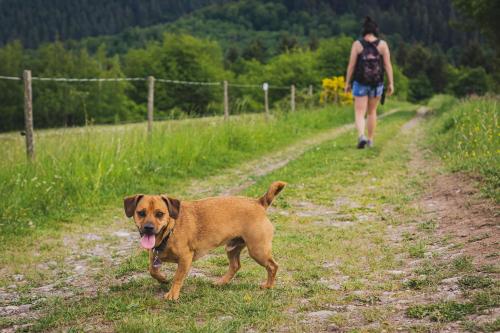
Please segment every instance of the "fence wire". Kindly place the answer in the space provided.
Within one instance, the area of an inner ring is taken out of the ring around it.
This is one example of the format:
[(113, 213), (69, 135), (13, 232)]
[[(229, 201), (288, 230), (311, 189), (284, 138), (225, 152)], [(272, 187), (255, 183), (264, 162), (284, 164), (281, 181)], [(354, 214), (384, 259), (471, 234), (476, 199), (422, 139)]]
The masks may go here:
[(129, 81), (144, 81), (147, 79), (141, 78), (60, 78), (40, 77), (32, 77), (32, 80), (45, 81), (67, 82), (108, 82)]
[[(32, 81), (42, 81), (65, 82), (109, 82), (132, 81), (147, 81), (147, 77), (123, 78), (75, 78), (53, 77), (32, 77)], [(189, 81), (179, 80), (160, 78), (155, 78), (155, 82), (167, 83), (171, 84), (192, 85), (201, 85), (218, 86), (222, 85), (222, 81)], [(254, 84), (232, 83), (228, 83), (229, 87), (245, 88), (262, 89), (262, 84)], [(278, 90), (288, 90), (291, 88), (287, 86), (277, 86), (269, 85), (267, 89)], [(0, 76), (0, 79), (7, 80), (23, 80), (23, 77), (4, 76)]]
[(0, 79), (9, 80), (23, 80), (19, 77), (3, 76), (0, 76)]
[(175, 84), (192, 85), (213, 85), (213, 86), (217, 85), (221, 85), (222, 83), (218, 81), (213, 82), (193, 81), (187, 81), (175, 80), (167, 79), (155, 78), (155, 81), (165, 83)]

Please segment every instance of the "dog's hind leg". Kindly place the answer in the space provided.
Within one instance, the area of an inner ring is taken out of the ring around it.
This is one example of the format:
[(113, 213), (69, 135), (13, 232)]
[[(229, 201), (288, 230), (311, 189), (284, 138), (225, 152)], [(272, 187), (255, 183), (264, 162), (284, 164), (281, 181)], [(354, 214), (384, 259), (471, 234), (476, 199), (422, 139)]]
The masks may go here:
[(227, 255), (229, 260), (229, 267), (227, 272), (214, 283), (217, 285), (224, 285), (229, 283), (233, 278), (241, 266), (240, 259), (240, 252), (244, 249), (246, 245), (242, 238), (237, 238), (230, 241), (226, 246)]
[(265, 267), (268, 274), (267, 276), (267, 280), (260, 284), (261, 288), (273, 288), (275, 284), (275, 279), (278, 268), (279, 267), (275, 260), (272, 257), (270, 253), (261, 253), (260, 251), (252, 252), (248, 251), (250, 255), (256, 262)]
[(249, 254), (257, 263), (266, 268), (267, 274), (268, 272), (267, 280), (261, 284), (261, 288), (270, 288), (274, 287), (276, 274), (279, 266), (276, 262), (272, 257), (272, 225), (270, 230), (263, 230), (263, 233), (257, 233), (253, 234), (251, 238), (245, 239), (248, 248)]

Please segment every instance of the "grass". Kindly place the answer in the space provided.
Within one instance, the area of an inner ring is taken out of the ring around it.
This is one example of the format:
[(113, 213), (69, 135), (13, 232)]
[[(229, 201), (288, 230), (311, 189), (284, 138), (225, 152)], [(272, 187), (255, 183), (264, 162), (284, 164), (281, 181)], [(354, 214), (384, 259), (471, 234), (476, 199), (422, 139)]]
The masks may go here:
[(500, 306), (500, 295), (497, 291), (487, 290), (476, 293), (473, 297), (471, 301), (464, 302), (450, 301), (441, 301), (436, 303), (410, 306), (405, 312), (408, 317), (421, 319), (427, 317), (433, 321), (446, 322), (456, 321), (464, 319), (468, 315), (479, 313), (484, 310), (495, 307)]
[[(380, 120), (375, 148), (362, 151), (355, 149), (356, 135), (353, 131), (314, 147), (283, 167), (258, 178), (241, 195), (260, 196), (275, 179), (290, 183), (277, 199), (269, 213), (276, 230), (273, 245), (274, 257), (280, 265), (276, 289), (260, 290), (257, 285), (265, 278), (265, 271), (252, 260), (245, 251), (242, 255), (242, 268), (229, 286), (216, 287), (211, 282), (227, 270), (227, 258), (222, 248), (193, 264), (198, 276), (188, 276), (179, 302), (167, 303), (161, 298), (171, 285), (161, 285), (147, 275), (146, 252), (132, 249), (129, 254), (112, 253), (113, 261), (99, 260), (83, 250), (81, 256), (91, 268), (100, 268), (99, 272), (81, 276), (98, 285), (96, 294), (89, 295), (76, 287), (74, 297), (50, 297), (36, 304), (42, 312), (29, 331), (63, 331), (76, 332), (84, 330), (128, 332), (226, 332), (286, 330), (298, 332), (323, 330), (330, 322), (343, 331), (430, 331), (438, 329), (450, 321), (460, 321), (463, 327), (495, 332), (496, 322), (471, 323), (469, 315), (479, 314), (499, 304), (498, 284), (484, 274), (497, 269), (491, 266), (478, 273), (470, 256), (460, 256), (443, 263), (432, 252), (438, 221), (430, 219), (410, 204), (419, 198), (428, 179), (425, 172), (415, 172), (409, 164), (412, 158), (411, 144), (415, 138), (415, 132), (401, 133), (401, 126), (414, 116), (414, 112), (400, 112)], [(320, 131), (328, 125), (318, 123), (324, 120), (330, 127), (352, 119), (352, 115), (336, 114), (337, 110), (317, 110), (309, 114), (281, 115), (269, 124), (258, 118), (234, 119), (234, 126), (248, 132), (240, 138), (260, 140), (268, 128), (278, 139), (261, 147), (239, 148), (238, 153), (228, 148), (228, 129), (218, 119), (162, 123), (175, 140), (189, 140), (199, 150), (218, 151), (219, 143), (227, 148), (229, 165), (236, 165), (265, 152), (275, 150), (299, 139)], [(53, 282), (52, 271), (63, 276), (58, 279), (58, 289), (72, 287), (65, 281), (67, 260), (60, 246), (68, 247), (63, 238), (56, 236), (56, 215), (49, 214), (34, 222), (46, 225), (35, 246), (17, 243), (16, 252), (10, 251), (8, 257), (18, 258), (0, 262), (15, 268), (14, 272), (25, 274), (26, 284), (19, 283), (20, 304), (31, 303), (32, 288)], [(207, 185), (220, 186), (218, 178), (205, 177), (223, 168), (216, 160), (205, 163), (198, 160), (185, 164), (191, 174), (161, 175), (154, 182), (141, 164), (149, 161), (145, 152), (133, 165), (145, 175), (147, 183), (139, 184), (126, 179), (133, 190), (162, 191), (164, 186), (183, 186), (192, 178), (206, 178)], [(111, 225), (121, 205), (120, 190), (117, 184), (99, 205), (94, 205), (95, 214), (72, 209), (65, 218), (74, 227), (81, 223)], [(458, 284), (463, 297), (453, 301), (437, 300), (427, 304), (409, 304), (405, 313), (395, 303), (384, 301), (389, 297), (411, 300), (413, 295), (438, 292), (442, 280), (459, 275)], [(399, 272), (406, 260), (418, 263), (408, 280)], [(403, 234), (403, 242), (391, 241), (396, 228), (405, 229), (410, 222), (416, 229)], [(321, 323), (308, 316), (314, 312), (333, 309), (348, 309), (336, 310)], [(0, 328), (28, 321), (22, 318), (0, 319)], [(202, 142), (183, 134), (186, 129), (197, 130), (206, 140)], [(101, 243), (82, 239), (76, 248), (90, 249)], [(49, 260), (56, 262), (47, 270), (37, 270), (37, 264)], [(97, 140), (105, 140), (109, 133), (93, 132)], [(168, 280), (172, 277), (174, 265), (165, 265)], [(88, 225), (74, 230), (78, 233), (91, 232)], [(111, 253), (116, 244), (110, 239), (105, 242)], [(0, 286), (11, 284), (9, 279), (0, 277)], [(409, 320), (408, 324), (392, 320), (397, 311), (400, 320)], [(139, 132), (143, 130), (130, 128), (131, 133)], [(157, 134), (161, 140), (168, 135)], [(146, 137), (138, 143), (148, 143)], [(185, 154), (179, 149), (179, 159)], [(127, 135), (116, 134), (126, 140)], [(154, 142), (157, 149), (162, 145)]]
[(459, 281), (458, 282), (459, 287), (464, 290), (477, 289), (485, 288), (490, 287), (494, 284), (494, 282), (491, 278), (482, 276), (467, 275), (462, 277), (461, 277)]
[(437, 116), (430, 130), (431, 144), (450, 170), (469, 172), (480, 176), (483, 180), (482, 191), (500, 203), (500, 134), (498, 97), (471, 98), (460, 101), (455, 100), (449, 96), (435, 96), (429, 103), (429, 107), (435, 108)]
[[(30, 329), (34, 331), (59, 330), (79, 330), (92, 324), (121, 332), (151, 331), (218, 332), (222, 331), (235, 332), (250, 329), (264, 332), (284, 326), (295, 331), (302, 331), (315, 325), (307, 320), (307, 313), (324, 309), (329, 304), (348, 304), (352, 302), (375, 306), (379, 301), (378, 293), (395, 288), (383, 273), (398, 266), (394, 255), (397, 250), (386, 243), (387, 224), (382, 222), (382, 213), (387, 206), (398, 207), (398, 212), (405, 213), (406, 205), (418, 192), (406, 166), (410, 156), (406, 146), (411, 137), (399, 135), (399, 127), (413, 116), (412, 112), (401, 112), (381, 120), (376, 148), (363, 151), (354, 149), (355, 133), (348, 133), (333, 141), (317, 146), (284, 167), (261, 178), (243, 194), (252, 196), (260, 195), (272, 180), (281, 179), (290, 183), (278, 200), (271, 216), (276, 229), (274, 252), (280, 267), (277, 288), (269, 291), (260, 290), (257, 285), (265, 275), (265, 271), (251, 260), (245, 252), (242, 257), (242, 268), (233, 282), (225, 287), (214, 287), (210, 280), (226, 271), (227, 265), (223, 251), (219, 249), (212, 256), (195, 263), (195, 268), (204, 272), (209, 278), (189, 277), (182, 291), (180, 303), (166, 303), (160, 296), (168, 290), (168, 285), (160, 285), (150, 278), (134, 277), (136, 273), (145, 271), (146, 261), (143, 252), (134, 252), (131, 257), (110, 273), (121, 279), (91, 298), (85, 297), (78, 300), (55, 298), (44, 307), (48, 310)], [(313, 213), (315, 207), (336, 205), (336, 216), (352, 216), (355, 223), (344, 227), (335, 227), (319, 223), (323, 213), (299, 215), (300, 202), (309, 202)], [(366, 324), (385, 321), (387, 312), (382, 308), (364, 309), (361, 318)], [(330, 290), (321, 279), (330, 279), (343, 286), (338, 290)], [(342, 325), (351, 323), (339, 316), (332, 316), (331, 321)], [(338, 263), (333, 271), (323, 263)], [(351, 294), (355, 291), (363, 292), (353, 299)], [(378, 191), (373, 192), (372, 186), (377, 186)]]
[(136, 125), (87, 127), (78, 129), (39, 131), (36, 136), (37, 160), (32, 164), (26, 163), (22, 138), (17, 134), (0, 135), (0, 147), (4, 154), (0, 164), (0, 242), (5, 242), (8, 237), (41, 228), (56, 228), (63, 222), (68, 222), (75, 216), (96, 216), (106, 207), (120, 205), (123, 197), (132, 193), (165, 193), (176, 184), (188, 178), (200, 178), (259, 155), (279, 148), (319, 131), (349, 122), (352, 118), (352, 110), (348, 107), (340, 108), (330, 107), (318, 110), (303, 110), (293, 114), (287, 113), (277, 114), (268, 122), (260, 115), (234, 117), (229, 123), (224, 123), (221, 118), (216, 118), (160, 122), (156, 123), (152, 137), (148, 137), (143, 126)]
[(468, 331), (469, 332), (481, 332), (492, 333), (499, 332), (500, 330), (500, 318), (490, 322), (482, 323), (477, 323), (472, 321), (468, 321), (463, 324), (464, 329)]

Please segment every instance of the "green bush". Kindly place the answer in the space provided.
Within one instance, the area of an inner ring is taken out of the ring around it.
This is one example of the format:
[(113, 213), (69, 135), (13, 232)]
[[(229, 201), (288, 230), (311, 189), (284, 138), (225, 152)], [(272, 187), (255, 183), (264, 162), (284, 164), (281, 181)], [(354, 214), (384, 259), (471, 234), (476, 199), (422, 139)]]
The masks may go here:
[(452, 85), (451, 89), (457, 97), (465, 97), (472, 94), (480, 95), (484, 95), (488, 90), (488, 85), (489, 79), (487, 74), (483, 67), (473, 68), (474, 69), (466, 68), (461, 68), (457, 78)]
[(433, 89), (431, 83), (426, 75), (420, 73), (416, 78), (409, 80), (409, 88), (408, 97), (409, 101), (414, 102), (418, 102), (430, 98), (433, 94)]

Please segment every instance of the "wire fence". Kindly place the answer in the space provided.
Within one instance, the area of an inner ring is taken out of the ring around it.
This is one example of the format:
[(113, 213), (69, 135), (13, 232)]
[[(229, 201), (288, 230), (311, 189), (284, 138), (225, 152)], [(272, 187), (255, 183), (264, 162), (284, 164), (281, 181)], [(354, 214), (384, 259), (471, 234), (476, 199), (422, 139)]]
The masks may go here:
[[(146, 83), (148, 87), (147, 102), (147, 129), (149, 134), (153, 132), (154, 109), (155, 82), (175, 85), (198, 86), (223, 86), (224, 119), (227, 120), (230, 114), (229, 105), (229, 87), (248, 89), (262, 89), (264, 96), (264, 110), (267, 119), (270, 115), (269, 106), (269, 90), (273, 90), (290, 91), (290, 111), (295, 112), (295, 94), (296, 88), (294, 84), (290, 86), (283, 86), (271, 85), (265, 82), (259, 84), (233, 83), (226, 81), (195, 81), (179, 80), (164, 78), (156, 78), (152, 76), (142, 77), (90, 78), (43, 77), (31, 76), (31, 70), (25, 70), (22, 77), (0, 75), (0, 80), (23, 81), (24, 85), (24, 109), (26, 145), (27, 153), (29, 160), (34, 160), (35, 156), (33, 128), (33, 104), (32, 97), (33, 93), (32, 84), (33, 81), (54, 82), (83, 83), (88, 82), (138, 82), (142, 81)], [(308, 95), (312, 97), (312, 86), (308, 86)]]

